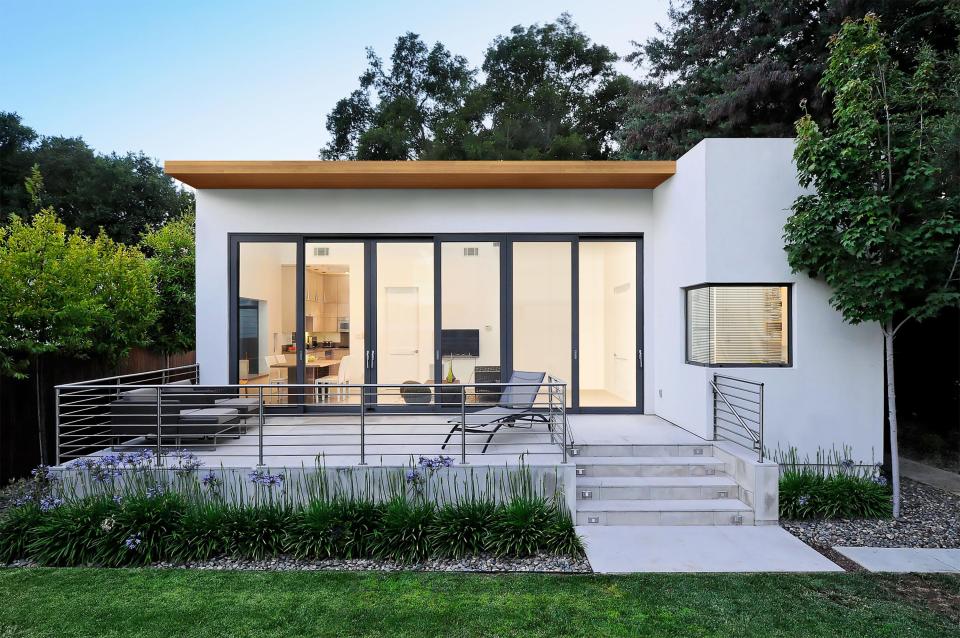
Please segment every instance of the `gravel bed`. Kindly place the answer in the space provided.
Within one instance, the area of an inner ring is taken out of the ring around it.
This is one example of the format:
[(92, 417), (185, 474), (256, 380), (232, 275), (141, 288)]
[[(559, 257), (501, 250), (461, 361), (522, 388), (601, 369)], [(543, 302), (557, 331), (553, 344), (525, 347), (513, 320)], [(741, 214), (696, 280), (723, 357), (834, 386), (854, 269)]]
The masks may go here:
[(783, 520), (781, 526), (805, 542), (815, 547), (849, 546), (854, 547), (947, 548), (960, 548), (960, 496), (907, 479), (902, 479), (901, 519), (897, 520), (891, 519), (843, 519), (803, 521)]
[[(155, 563), (150, 567), (165, 569), (234, 570), (257, 571), (382, 571), (387, 572), (404, 571), (471, 572), (539, 572), (562, 573), (590, 573), (592, 570), (586, 558), (575, 558), (542, 554), (525, 558), (500, 558), (484, 555), (457, 560), (451, 559), (438, 559), (412, 564), (386, 560), (366, 559), (332, 559), (316, 561), (299, 560), (285, 556), (257, 561), (222, 557), (200, 562), (183, 564), (165, 563)], [(29, 561), (15, 561), (10, 567), (31, 567), (36, 565)]]

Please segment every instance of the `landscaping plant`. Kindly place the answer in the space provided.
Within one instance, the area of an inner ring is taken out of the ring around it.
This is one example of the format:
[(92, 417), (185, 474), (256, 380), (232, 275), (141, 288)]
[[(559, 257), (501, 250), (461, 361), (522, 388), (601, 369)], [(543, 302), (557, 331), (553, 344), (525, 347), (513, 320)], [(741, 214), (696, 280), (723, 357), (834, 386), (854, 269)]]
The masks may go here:
[(456, 480), (448, 473), (452, 458), (422, 459), (410, 468), (384, 468), (378, 473), (363, 473), (359, 482), (352, 470), (327, 473), (323, 467), (294, 476), (258, 469), (242, 477), (224, 470), (201, 472), (201, 461), (188, 451), (177, 451), (158, 460), (149, 450), (130, 454), (109, 454), (72, 461), (62, 478), (47, 468), (38, 468), (25, 497), (0, 517), (0, 564), (23, 558), (54, 566), (135, 566), (164, 562), (191, 563), (223, 556), (258, 561), (285, 555), (307, 560), (375, 558), (411, 564), (434, 558), (461, 558), (489, 552), (501, 557), (522, 557), (540, 553), (581, 556), (584, 550), (559, 494), (547, 494), (535, 484), (527, 467), (488, 469), (483, 489), (473, 477)]

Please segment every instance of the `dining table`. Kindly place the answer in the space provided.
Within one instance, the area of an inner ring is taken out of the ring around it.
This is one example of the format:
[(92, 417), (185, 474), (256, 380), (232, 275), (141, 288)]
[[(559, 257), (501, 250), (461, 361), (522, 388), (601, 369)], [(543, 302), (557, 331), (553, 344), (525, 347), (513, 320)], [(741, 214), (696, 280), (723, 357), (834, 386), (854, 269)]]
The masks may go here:
[[(305, 361), (305, 376), (304, 383), (314, 385), (317, 379), (331, 374), (331, 368), (339, 364), (342, 358), (348, 354), (334, 351), (331, 355), (315, 354), (307, 350), (307, 361)], [(297, 384), (297, 365), (295, 356), (289, 358), (293, 359), (279, 363), (271, 364), (270, 368), (286, 369), (288, 384)], [(304, 392), (303, 403), (314, 403), (316, 398), (314, 391)]]

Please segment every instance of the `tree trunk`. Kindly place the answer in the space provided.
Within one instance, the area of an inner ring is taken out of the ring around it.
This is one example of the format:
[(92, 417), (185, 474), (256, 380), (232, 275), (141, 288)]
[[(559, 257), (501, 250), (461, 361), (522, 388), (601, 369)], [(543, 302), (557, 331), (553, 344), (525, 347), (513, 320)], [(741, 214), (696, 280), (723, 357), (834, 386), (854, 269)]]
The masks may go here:
[(47, 444), (47, 440), (44, 416), (45, 412), (42, 399), (41, 358), (39, 355), (34, 355), (34, 383), (39, 446), (40, 450), (40, 463), (48, 466)]
[(893, 518), (899, 518), (900, 512), (900, 473), (898, 449), (898, 437), (895, 380), (894, 371), (894, 338), (895, 334), (892, 320), (886, 323), (883, 327), (885, 343), (886, 380), (891, 460), (891, 480), (893, 495)]

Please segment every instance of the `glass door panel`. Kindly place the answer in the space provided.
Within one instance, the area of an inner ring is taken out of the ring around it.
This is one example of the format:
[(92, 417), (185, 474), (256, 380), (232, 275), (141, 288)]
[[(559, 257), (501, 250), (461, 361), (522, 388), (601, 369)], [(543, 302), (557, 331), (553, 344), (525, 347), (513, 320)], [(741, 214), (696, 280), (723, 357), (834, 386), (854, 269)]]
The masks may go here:
[[(440, 334), (441, 376), (443, 383), (494, 383), (501, 380), (501, 297), (500, 274), (501, 252), (500, 241), (454, 241), (441, 243), (441, 330)], [(469, 401), (479, 403), (497, 403), (500, 392), (497, 387), (467, 388)]]
[[(434, 244), (430, 242), (378, 242), (376, 246), (376, 346), (372, 353), (377, 384), (402, 384), (406, 382), (433, 383), (435, 378), (434, 359)], [(398, 388), (379, 390), (377, 404), (403, 404), (404, 400)]]
[(630, 408), (637, 406), (638, 347), (637, 342), (637, 241), (585, 241), (579, 243), (578, 269), (579, 287), (578, 301), (579, 333), (578, 361), (579, 407)]
[[(521, 371), (542, 372), (568, 383), (572, 383), (571, 343), (572, 327), (572, 273), (571, 242), (513, 242), (512, 247), (512, 277), (513, 291), (512, 368)], [(568, 406), (572, 405), (572, 392), (568, 386), (566, 401)], [(540, 396), (537, 403), (545, 403), (546, 399)]]
[(301, 401), (284, 387), (298, 381), (297, 350), (302, 342), (297, 337), (297, 242), (239, 242), (238, 247), (239, 252), (238, 325), (238, 383), (271, 385), (269, 390), (265, 390), (265, 401), (270, 404), (295, 404)]
[(310, 241), (305, 244), (304, 300), (305, 364), (305, 383), (314, 385), (314, 390), (305, 401), (327, 406), (360, 404), (359, 392), (339, 389), (338, 385), (363, 383), (365, 371), (365, 300), (364, 296), (365, 258), (365, 244), (361, 242), (336, 242)]

